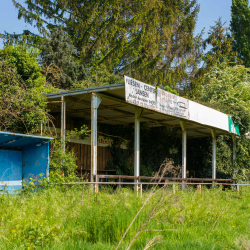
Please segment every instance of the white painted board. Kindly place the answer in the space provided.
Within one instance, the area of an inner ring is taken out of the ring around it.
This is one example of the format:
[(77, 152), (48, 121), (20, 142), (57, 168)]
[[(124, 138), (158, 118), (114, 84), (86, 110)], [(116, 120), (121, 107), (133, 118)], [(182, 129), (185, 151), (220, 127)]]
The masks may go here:
[(152, 110), (157, 111), (161, 113), (195, 122), (201, 124), (224, 130), (229, 132), (229, 122), (228, 115), (213, 109), (179, 96), (173, 94), (164, 90), (152, 86), (129, 77), (125, 76), (125, 98), (126, 102), (145, 108)]
[(189, 120), (202, 124), (210, 126), (221, 129), (227, 131), (229, 131), (228, 119), (228, 115), (213, 109), (200, 104), (189, 100), (190, 115)]
[(158, 112), (173, 116), (182, 118), (189, 119), (189, 100), (173, 94), (164, 90), (157, 88), (157, 110)]
[(125, 98), (126, 102), (145, 108), (151, 109), (152, 110), (156, 110), (156, 96), (155, 87), (126, 76), (125, 77)]

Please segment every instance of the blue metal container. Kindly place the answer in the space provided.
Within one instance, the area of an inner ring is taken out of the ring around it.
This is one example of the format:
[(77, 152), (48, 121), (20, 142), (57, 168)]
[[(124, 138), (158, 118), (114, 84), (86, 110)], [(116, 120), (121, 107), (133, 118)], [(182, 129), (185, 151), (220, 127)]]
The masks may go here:
[(28, 180), (31, 178), (37, 178), (41, 173), (44, 177), (48, 178), (49, 172), (49, 140), (54, 138), (36, 136), (30, 135), (18, 134), (0, 131), (0, 191), (3, 190), (11, 191), (16, 190), (21, 190), (24, 180)]

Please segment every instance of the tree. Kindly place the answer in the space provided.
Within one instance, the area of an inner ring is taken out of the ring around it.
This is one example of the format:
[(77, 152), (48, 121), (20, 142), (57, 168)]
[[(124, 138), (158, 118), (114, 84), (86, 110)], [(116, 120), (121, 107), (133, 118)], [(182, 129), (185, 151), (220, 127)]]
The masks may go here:
[(46, 98), (39, 96), (44, 92), (49, 90), (43, 87), (44, 83), (44, 77), (41, 72), (41, 68), (36, 61), (37, 51), (21, 46), (8, 46), (1, 50), (0, 51), (0, 130), (24, 133), (28, 133), (36, 131), (41, 122), (46, 122), (49, 120), (49, 116), (46, 111)]
[(75, 46), (80, 54), (81, 62), (86, 68), (94, 68), (102, 64), (105, 65), (110, 73), (123, 74), (127, 74), (140, 80), (156, 85), (167, 85), (176, 86), (190, 90), (190, 81), (196, 72), (200, 57), (201, 36), (194, 37), (193, 33), (195, 26), (199, 9), (197, 4), (197, 0), (180, 0), (176, 1), (168, 0), (143, 0), (139, 1), (119, 0), (115, 1), (107, 0), (84, 1), (72, 0), (49, 0), (45, 1), (39, 0), (26, 0), (27, 8), (25, 8), (13, 0), (15, 6), (19, 11), (19, 18), (23, 17), (26, 22), (31, 23), (35, 23), (42, 35), (46, 35), (49, 29), (56, 25), (62, 25), (64, 30), (71, 38)]
[(225, 28), (225, 23), (222, 23), (222, 21), (220, 17), (217, 22), (216, 20), (214, 26), (210, 26), (210, 29), (208, 33), (208, 37), (204, 42), (204, 50), (205, 48), (206, 50), (207, 46), (212, 46), (210, 50), (205, 54), (204, 58), (205, 68), (210, 69), (215, 65), (218, 63), (228, 62), (233, 63), (231, 62), (235, 62), (236, 56), (232, 49), (233, 38), (229, 36), (228, 30), (229, 29)]
[(203, 59), (203, 64), (201, 68), (197, 71), (196, 77), (192, 83), (192, 90), (189, 94), (189, 96), (197, 96), (199, 89), (204, 83), (205, 75), (212, 70), (214, 66), (215, 66), (219, 63), (225, 62), (231, 65), (241, 62), (236, 58), (236, 53), (232, 51), (233, 44), (233, 39), (228, 32), (228, 30), (222, 21), (220, 17), (217, 22), (216, 20), (214, 26), (210, 26), (210, 30), (208, 32), (208, 37), (204, 40), (203, 45), (204, 51), (206, 48), (210, 48), (208, 52), (204, 54)]
[(23, 46), (22, 45), (14, 46), (9, 45), (4, 47), (4, 49), (0, 50), (0, 60), (3, 61), (6, 66), (8, 66), (13, 67), (15, 71), (21, 78), (25, 83), (28, 88), (37, 87), (43, 86), (45, 82), (45, 79), (42, 73), (42, 69), (37, 62), (37, 58), (39, 55), (39, 51), (31, 47)]
[(205, 77), (205, 83), (200, 92), (201, 96), (199, 99), (210, 105), (214, 105), (215, 108), (220, 110), (231, 115), (236, 123), (240, 124), (240, 131), (242, 135), (249, 131), (250, 127), (250, 69), (245, 67), (241, 65), (236, 65), (232, 67), (228, 66), (224, 63), (220, 65), (219, 64), (210, 71)]
[(76, 85), (83, 80), (89, 77), (89, 72), (85, 69), (83, 65), (79, 63), (77, 51), (73, 44), (71, 40), (65, 33), (60, 26), (54, 29), (51, 33), (49, 39), (44, 39), (40, 47), (41, 49), (41, 63), (45, 71), (46, 81), (56, 87), (64, 89), (71, 88), (74, 84)]
[[(244, 135), (250, 130), (250, 68), (246, 68), (241, 65), (229, 66), (225, 63), (222, 63), (213, 68), (205, 77), (205, 83), (200, 92), (200, 100), (205, 104), (232, 116), (235, 123), (240, 125), (240, 135), (237, 139), (237, 155), (236, 159), (237, 165), (235, 171), (237, 178), (250, 180), (250, 140)], [(232, 168), (232, 163), (231, 158), (232, 154), (231, 147), (227, 146), (232, 143), (232, 139), (228, 136), (219, 136), (217, 139), (217, 147), (218, 151), (217, 158), (217, 168), (221, 171), (232, 176), (233, 176), (234, 172)]]
[(243, 63), (246, 67), (250, 67), (250, 11), (249, 4), (248, 0), (234, 0), (232, 1), (231, 12), (231, 31), (234, 38), (233, 44), (233, 48), (235, 52), (237, 52), (238, 56), (243, 62)]

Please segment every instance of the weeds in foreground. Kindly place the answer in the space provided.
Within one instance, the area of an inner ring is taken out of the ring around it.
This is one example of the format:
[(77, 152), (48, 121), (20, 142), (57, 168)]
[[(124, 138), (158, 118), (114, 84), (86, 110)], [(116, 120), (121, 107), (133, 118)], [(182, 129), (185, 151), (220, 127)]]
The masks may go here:
[[(232, 190), (222, 191), (218, 188), (202, 189), (202, 193), (198, 193), (196, 189), (188, 188), (183, 191), (179, 189), (173, 194), (172, 187), (166, 186), (162, 188), (157, 187), (148, 202), (145, 203), (153, 190), (144, 191), (142, 197), (137, 197), (134, 191), (128, 188), (124, 188), (119, 191), (103, 187), (99, 193), (92, 193), (88, 185), (84, 187), (60, 186), (51, 187), (14, 195), (4, 194), (0, 195), (0, 249), (57, 249), (62, 250), (71, 249), (115, 249), (123, 236), (119, 249), (165, 249), (249, 249), (250, 199), (250, 189), (246, 187), (242, 188), (240, 193)], [(144, 204), (144, 207), (138, 215), (138, 212)], [(124, 232), (129, 229), (123, 238)]]
[[(127, 248), (127, 250), (129, 250), (136, 239), (141, 233), (146, 226), (147, 226), (148, 222), (158, 214), (160, 214), (171, 205), (173, 205), (176, 203), (176, 199), (175, 199), (170, 195), (166, 195), (166, 193), (160, 192), (160, 196), (156, 198), (156, 202), (153, 202), (154, 203), (142, 225), (138, 230)], [(166, 159), (162, 164), (160, 167), (159, 171), (157, 172), (153, 178), (159, 178), (158, 184), (159, 183), (161, 182), (163, 177), (170, 172), (177, 174), (180, 170), (179, 166), (175, 167), (172, 160), (168, 159)], [(122, 242), (128, 231), (134, 223), (137, 218), (148, 202), (152, 201), (152, 198), (161, 190), (165, 188), (166, 184), (161, 188), (159, 190), (158, 187), (160, 185), (156, 184), (151, 190), (147, 198), (137, 213), (127, 229), (121, 239), (116, 248), (116, 250), (118, 249)], [(156, 237), (154, 237), (146, 246), (147, 249), (152, 243), (153, 245), (157, 244), (157, 241), (160, 236)]]

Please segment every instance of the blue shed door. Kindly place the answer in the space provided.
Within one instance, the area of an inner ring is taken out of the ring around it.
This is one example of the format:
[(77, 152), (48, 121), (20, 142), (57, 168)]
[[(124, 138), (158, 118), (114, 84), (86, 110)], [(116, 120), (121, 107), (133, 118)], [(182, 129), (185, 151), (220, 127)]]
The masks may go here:
[(21, 188), (22, 182), (22, 152), (20, 151), (6, 150), (0, 150), (0, 190), (4, 190), (4, 189), (9, 191), (14, 190), (18, 190)]

